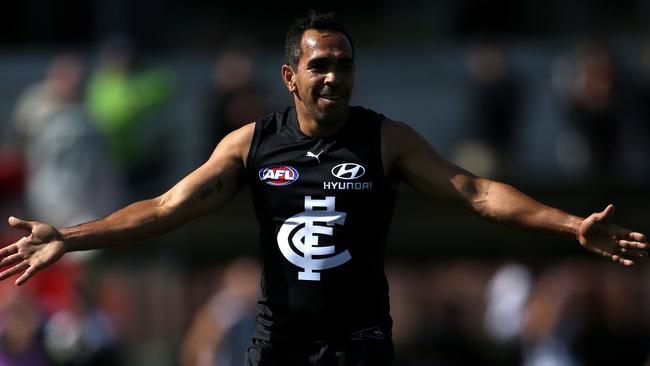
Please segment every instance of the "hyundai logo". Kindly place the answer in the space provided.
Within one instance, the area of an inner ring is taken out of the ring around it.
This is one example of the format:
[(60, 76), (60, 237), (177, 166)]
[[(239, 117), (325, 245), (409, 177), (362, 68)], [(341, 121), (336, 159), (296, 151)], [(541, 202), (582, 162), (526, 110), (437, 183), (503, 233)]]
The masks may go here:
[(365, 174), (365, 168), (359, 164), (351, 163), (344, 163), (335, 166), (331, 171), (331, 172), (335, 177), (346, 180), (351, 180), (359, 178)]

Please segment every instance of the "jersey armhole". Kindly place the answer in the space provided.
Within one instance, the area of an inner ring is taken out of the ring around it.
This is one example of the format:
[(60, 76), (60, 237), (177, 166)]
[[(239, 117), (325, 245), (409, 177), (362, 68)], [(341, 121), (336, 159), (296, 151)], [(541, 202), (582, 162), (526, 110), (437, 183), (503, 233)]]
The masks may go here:
[(383, 131), (383, 127), (384, 123), (387, 123), (387, 118), (382, 114), (378, 114), (377, 118), (379, 121), (378, 126), (379, 126), (378, 130), (379, 130), (378, 134), (379, 158), (379, 166), (381, 170), (381, 175), (384, 180), (388, 181), (388, 172), (385, 171), (384, 164), (383, 147), (384, 149), (383, 142), (384, 144)]
[(245, 166), (247, 170), (250, 170), (252, 164), (255, 160), (256, 154), (258, 149), (262, 126), (262, 121), (256, 121), (252, 140), (249, 148), (248, 155), (246, 159)]

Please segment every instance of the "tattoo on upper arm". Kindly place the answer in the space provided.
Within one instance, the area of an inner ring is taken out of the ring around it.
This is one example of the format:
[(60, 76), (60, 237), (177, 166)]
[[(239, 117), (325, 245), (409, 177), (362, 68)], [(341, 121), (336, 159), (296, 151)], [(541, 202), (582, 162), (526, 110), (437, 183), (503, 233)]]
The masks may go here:
[(217, 176), (215, 183), (209, 186), (202, 190), (200, 194), (200, 198), (203, 200), (205, 199), (213, 193), (216, 192), (220, 192), (223, 186), (223, 184), (220, 178), (218, 177)]

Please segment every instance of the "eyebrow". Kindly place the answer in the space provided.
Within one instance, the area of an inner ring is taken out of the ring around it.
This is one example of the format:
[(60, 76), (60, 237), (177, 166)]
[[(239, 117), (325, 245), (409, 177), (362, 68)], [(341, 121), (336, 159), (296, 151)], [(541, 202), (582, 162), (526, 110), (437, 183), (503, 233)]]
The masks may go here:
[(308, 61), (307, 66), (311, 66), (328, 63), (337, 59), (339, 63), (343, 63), (354, 64), (354, 60), (351, 57), (347, 56), (342, 57), (338, 58), (328, 56), (325, 56), (321, 57), (317, 57), (312, 59)]

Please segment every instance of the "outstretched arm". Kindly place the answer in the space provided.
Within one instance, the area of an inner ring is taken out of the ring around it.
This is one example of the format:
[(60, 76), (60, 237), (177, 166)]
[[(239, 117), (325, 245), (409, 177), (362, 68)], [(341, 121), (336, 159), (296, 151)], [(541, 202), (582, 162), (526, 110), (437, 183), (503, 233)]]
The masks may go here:
[(249, 124), (230, 134), (219, 143), (209, 160), (162, 195), (158, 197), (134, 203), (114, 213), (103, 219), (68, 228), (58, 229), (44, 223), (22, 220), (12, 217), (8, 218), (10, 226), (27, 232), (25, 237), (12, 244), (0, 249), (0, 267), (11, 266), (0, 274), (0, 280), (24, 271), (23, 275), (16, 280), (17, 285), (24, 283), (38, 271), (55, 262), (67, 252), (111, 247), (155, 236), (171, 231), (191, 219), (223, 206), (234, 197), (242, 183), (246, 160), (254, 129), (254, 124)]
[[(530, 230), (536, 230), (558, 234), (577, 239), (581, 245), (591, 251), (611, 259), (624, 265), (633, 265), (636, 259), (646, 256), (648, 245), (646, 237), (642, 234), (616, 226), (608, 222), (614, 211), (613, 205), (609, 205), (603, 212), (595, 213), (584, 219), (543, 204), (507, 184), (475, 176), (443, 159), (420, 135), (405, 124), (387, 120), (382, 124), (382, 151), (385, 169), (392, 176), (404, 181), (416, 191), (433, 199), (465, 207), (482, 217), (503, 224)], [(399, 140), (399, 144), (392, 143)]]

